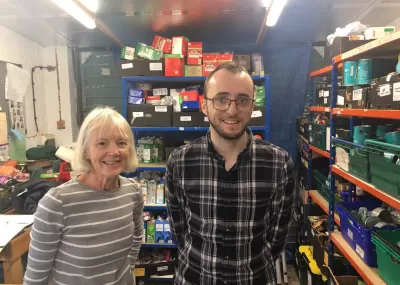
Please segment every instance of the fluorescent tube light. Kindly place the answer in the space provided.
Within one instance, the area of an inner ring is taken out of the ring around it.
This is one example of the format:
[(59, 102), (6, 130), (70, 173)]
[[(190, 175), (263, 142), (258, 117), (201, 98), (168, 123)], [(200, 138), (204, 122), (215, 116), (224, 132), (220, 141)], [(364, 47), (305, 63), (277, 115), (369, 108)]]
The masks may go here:
[[(66, 12), (80, 22), (86, 27), (89, 29), (93, 29), (97, 27), (96, 26), (95, 19), (90, 15), (83, 10), (72, 0), (51, 0)], [(87, 1), (81, 1), (83, 5), (93, 12), (96, 12), (92, 10), (97, 10), (97, 0), (91, 1), (85, 0)]]
[(287, 0), (274, 0), (270, 9), (270, 11), (267, 18), (266, 25), (269, 26), (275, 26), (283, 10), (283, 9), (287, 2)]

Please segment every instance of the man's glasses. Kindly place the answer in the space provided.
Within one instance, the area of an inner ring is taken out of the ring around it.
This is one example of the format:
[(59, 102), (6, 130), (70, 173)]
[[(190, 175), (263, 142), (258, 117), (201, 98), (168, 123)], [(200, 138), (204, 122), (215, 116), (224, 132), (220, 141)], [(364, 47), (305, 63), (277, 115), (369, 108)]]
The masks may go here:
[(244, 98), (233, 100), (226, 98), (215, 98), (209, 99), (211, 98), (204, 98), (207, 100), (213, 101), (212, 102), (214, 109), (221, 111), (227, 111), (230, 107), (233, 101), (234, 102), (235, 102), (237, 110), (240, 111), (248, 111), (252, 109), (254, 102), (254, 100), (249, 98)]

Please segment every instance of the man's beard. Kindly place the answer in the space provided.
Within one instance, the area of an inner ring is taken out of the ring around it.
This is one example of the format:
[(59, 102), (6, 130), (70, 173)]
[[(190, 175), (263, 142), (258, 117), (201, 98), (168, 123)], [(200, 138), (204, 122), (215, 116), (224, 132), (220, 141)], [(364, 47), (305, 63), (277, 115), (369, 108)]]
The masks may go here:
[(248, 125), (244, 125), (244, 127), (239, 132), (232, 134), (227, 133), (221, 128), (210, 120), (209, 121), (210, 124), (219, 136), (227, 140), (236, 140), (242, 137), (245, 132), (246, 132), (247, 126)]

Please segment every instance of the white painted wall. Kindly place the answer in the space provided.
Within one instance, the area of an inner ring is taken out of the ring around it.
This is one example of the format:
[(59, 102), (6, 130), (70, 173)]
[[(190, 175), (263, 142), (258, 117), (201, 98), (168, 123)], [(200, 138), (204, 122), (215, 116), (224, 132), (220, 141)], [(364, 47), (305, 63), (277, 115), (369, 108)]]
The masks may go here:
[[(45, 134), (54, 134), (57, 145), (68, 144), (72, 143), (71, 97), (69, 69), (68, 66), (68, 47), (57, 47), (59, 64), (60, 82), (61, 98), (62, 118), (66, 123), (66, 129), (62, 130), (57, 130), (56, 122), (59, 118), (58, 107), (58, 100), (57, 77), (56, 72), (49, 72), (46, 70), (37, 70), (34, 75), (37, 118), (39, 132)], [(44, 66), (51, 65), (55, 65), (55, 47), (42, 47), (31, 41), (1, 26), (0, 27), (0, 60), (20, 64), (24, 67), (22, 68), (30, 72), (32, 67), (40, 65)], [(39, 141), (37, 137), (33, 137), (37, 134), (34, 119), (33, 110), (32, 89), (29, 83), (25, 97), (25, 110), (27, 129), (27, 148), (36, 146)]]

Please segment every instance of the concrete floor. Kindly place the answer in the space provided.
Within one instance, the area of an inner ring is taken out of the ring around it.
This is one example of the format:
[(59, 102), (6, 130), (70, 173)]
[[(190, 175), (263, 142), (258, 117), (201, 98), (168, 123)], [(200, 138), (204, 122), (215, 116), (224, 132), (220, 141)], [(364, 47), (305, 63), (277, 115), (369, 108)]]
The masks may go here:
[(287, 266), (288, 276), (288, 285), (300, 285), (300, 283), (297, 275), (295, 266), (293, 265), (289, 265)]

